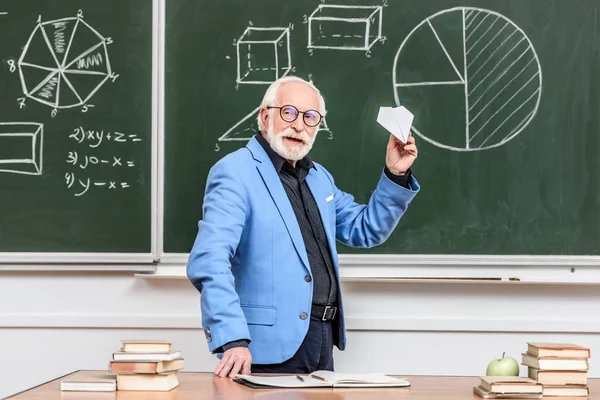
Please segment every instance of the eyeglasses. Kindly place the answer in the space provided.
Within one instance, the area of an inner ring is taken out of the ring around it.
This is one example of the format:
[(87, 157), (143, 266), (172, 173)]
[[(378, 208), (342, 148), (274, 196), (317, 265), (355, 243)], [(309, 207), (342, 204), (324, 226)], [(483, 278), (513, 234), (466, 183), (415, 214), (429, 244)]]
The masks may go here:
[(301, 112), (295, 107), (291, 105), (285, 105), (280, 107), (272, 106), (267, 106), (267, 109), (280, 109), (280, 115), (283, 120), (287, 122), (294, 122), (297, 118), (300, 113), (304, 114), (303, 115), (303, 120), (306, 125), (310, 127), (318, 126), (322, 119), (322, 115), (318, 111), (314, 110), (309, 110)]

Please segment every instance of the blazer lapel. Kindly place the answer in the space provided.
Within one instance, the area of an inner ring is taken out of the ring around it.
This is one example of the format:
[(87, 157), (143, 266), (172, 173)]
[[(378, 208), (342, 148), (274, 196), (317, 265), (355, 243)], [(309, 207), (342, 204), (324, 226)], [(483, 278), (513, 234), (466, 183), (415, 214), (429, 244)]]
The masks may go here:
[(331, 193), (328, 191), (327, 186), (320, 184), (318, 174), (312, 169), (305, 179), (318, 207), (330, 250), (331, 254), (334, 255), (336, 251), (335, 248), (335, 238), (330, 225), (329, 220), (330, 216), (326, 199)]
[(309, 271), (310, 269), (308, 258), (302, 235), (294, 212), (284, 188), (278, 175), (270, 159), (258, 141), (253, 137), (250, 141), (247, 146), (252, 153), (255, 159), (258, 161), (257, 168), (284, 222), (298, 254)]

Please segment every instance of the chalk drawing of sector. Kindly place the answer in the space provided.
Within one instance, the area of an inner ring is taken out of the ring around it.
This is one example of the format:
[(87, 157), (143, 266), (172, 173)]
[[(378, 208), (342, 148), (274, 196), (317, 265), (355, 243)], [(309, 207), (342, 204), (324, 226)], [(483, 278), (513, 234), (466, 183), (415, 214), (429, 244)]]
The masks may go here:
[[(523, 31), (505, 16), (493, 11), (471, 7), (457, 7), (438, 12), (425, 19), (412, 30), (401, 44), (394, 60), (393, 77), (395, 102), (416, 112), (413, 132), (438, 147), (454, 151), (473, 151), (489, 149), (505, 144), (523, 131), (536, 115), (542, 92), (542, 69), (534, 46)], [(437, 123), (435, 119), (443, 119), (446, 123)]]
[(42, 22), (41, 15), (18, 60), (18, 66), (23, 94), (28, 98), (55, 109), (52, 116), (56, 116), (56, 109), (65, 109), (82, 106), (83, 111), (87, 111), (88, 102), (110, 78), (114, 82), (118, 76), (112, 71), (107, 45), (112, 44), (112, 39), (104, 37), (85, 21), (80, 10), (77, 16)]

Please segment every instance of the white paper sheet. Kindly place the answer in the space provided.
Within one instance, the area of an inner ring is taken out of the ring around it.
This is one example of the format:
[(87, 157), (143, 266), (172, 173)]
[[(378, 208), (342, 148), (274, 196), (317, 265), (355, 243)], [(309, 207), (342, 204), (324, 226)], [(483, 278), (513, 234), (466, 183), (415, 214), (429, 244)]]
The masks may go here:
[(398, 107), (380, 107), (379, 113), (376, 121), (405, 144), (407, 141), (414, 117), (412, 113), (403, 106)]

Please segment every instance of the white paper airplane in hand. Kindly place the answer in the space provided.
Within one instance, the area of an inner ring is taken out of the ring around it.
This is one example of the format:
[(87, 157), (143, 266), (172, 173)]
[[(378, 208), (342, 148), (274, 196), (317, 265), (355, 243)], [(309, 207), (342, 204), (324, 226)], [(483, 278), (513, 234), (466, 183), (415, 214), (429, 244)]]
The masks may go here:
[(380, 107), (379, 113), (376, 121), (405, 144), (407, 141), (413, 121), (414, 115), (403, 106), (398, 107)]

